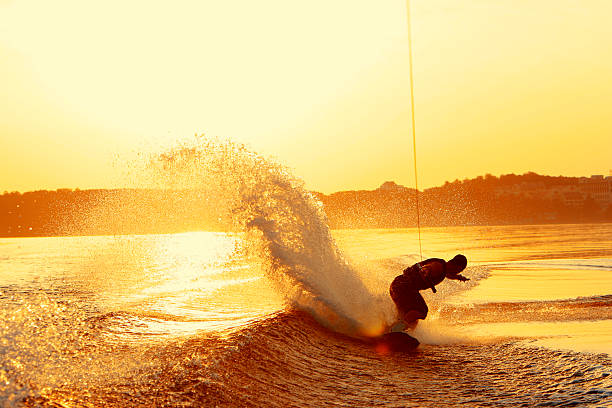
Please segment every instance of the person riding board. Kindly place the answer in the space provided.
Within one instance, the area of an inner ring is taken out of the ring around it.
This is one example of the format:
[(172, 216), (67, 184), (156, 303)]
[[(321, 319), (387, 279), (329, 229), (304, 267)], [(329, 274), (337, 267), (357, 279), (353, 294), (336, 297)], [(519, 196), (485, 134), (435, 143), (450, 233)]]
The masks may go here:
[(459, 254), (447, 262), (442, 259), (436, 258), (431, 258), (417, 263), (405, 269), (402, 275), (397, 276), (390, 285), (390, 295), (396, 306), (398, 312), (399, 322), (392, 327), (391, 331), (401, 331), (406, 328), (415, 328), (419, 319), (425, 319), (429, 310), (419, 291), (431, 288), (434, 293), (436, 293), (435, 286), (443, 281), (445, 278), (462, 281), (468, 281), (469, 279), (459, 274), (464, 270), (467, 265), (467, 258), (463, 255)]

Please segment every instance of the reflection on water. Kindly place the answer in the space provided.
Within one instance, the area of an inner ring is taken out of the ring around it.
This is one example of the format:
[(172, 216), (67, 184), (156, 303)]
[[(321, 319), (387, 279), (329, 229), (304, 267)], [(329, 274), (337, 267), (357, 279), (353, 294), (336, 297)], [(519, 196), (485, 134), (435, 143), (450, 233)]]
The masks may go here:
[[(185, 406), (220, 405), (321, 406), (343, 395), (344, 406), (400, 405), (439, 406), (440, 397), (451, 406), (533, 406), (546, 404), (605, 405), (612, 397), (610, 356), (594, 356), (576, 352), (612, 353), (612, 225), (560, 226), (430, 228), (423, 231), (424, 255), (448, 258), (461, 251), (471, 260), (466, 275), (471, 283), (443, 282), (437, 294), (425, 293), (431, 314), (414, 333), (424, 345), (414, 356), (381, 356), (361, 342), (322, 328), (314, 319), (288, 306), (263, 272), (261, 263), (241, 251), (242, 235), (203, 232), (138, 236), (0, 239), (0, 405), (61, 406)], [(394, 308), (387, 296), (389, 283), (406, 265), (416, 261), (415, 230), (365, 230), (359, 231), (334, 231), (334, 237), (367, 288), (385, 310)]]
[(524, 344), (534, 346), (541, 346), (556, 349), (576, 350), (582, 352), (612, 354), (612, 320), (606, 320), (585, 321), (529, 322), (491, 323), (462, 326), (461, 333), (476, 339), (489, 339), (495, 336), (497, 339), (510, 338), (525, 339)]
[[(94, 315), (107, 314), (119, 323), (119, 314), (132, 314), (131, 321), (140, 320), (133, 328), (138, 334), (187, 333), (209, 329), (220, 330), (243, 324), (255, 318), (275, 311), (282, 307), (282, 302), (253, 263), (235, 256), (237, 236), (218, 233), (198, 232), (194, 233), (139, 236), (42, 238), (30, 239), (8, 239), (3, 247), (13, 255), (0, 263), (2, 283), (6, 293), (23, 292), (40, 292), (59, 301), (79, 302)], [(19, 273), (14, 273), (13, 265), (19, 265)]]
[[(432, 254), (445, 259), (450, 258), (458, 252), (469, 255), (470, 264), (493, 263), (515, 261), (524, 261), (529, 259), (600, 258), (611, 258), (612, 254), (611, 224), (565, 224), (561, 225), (519, 225), (497, 226), (470, 226), (422, 228), (421, 236), (424, 256), (428, 257)], [(343, 230), (335, 231), (335, 237), (344, 250), (357, 257), (367, 257), (371, 259), (385, 259), (407, 254), (417, 255), (418, 236), (415, 228), (403, 229), (357, 230)]]
[(607, 288), (612, 289), (609, 271), (598, 268), (586, 268), (579, 264), (560, 269), (553, 263), (541, 263), (534, 265), (510, 263), (503, 266), (494, 266), (490, 268), (491, 278), (484, 281), (468, 293), (462, 293), (450, 301), (463, 302), (496, 302), (505, 301), (509, 302), (543, 300), (566, 299), (599, 295), (604, 294)]

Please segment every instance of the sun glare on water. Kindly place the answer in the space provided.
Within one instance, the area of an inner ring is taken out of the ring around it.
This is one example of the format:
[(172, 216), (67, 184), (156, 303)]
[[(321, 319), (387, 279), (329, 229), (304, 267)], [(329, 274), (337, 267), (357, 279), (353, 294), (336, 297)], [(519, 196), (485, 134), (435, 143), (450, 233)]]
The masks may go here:
[[(129, 272), (139, 275), (135, 280), (133, 276), (129, 279), (137, 284), (115, 285), (120, 291), (125, 290), (125, 296), (115, 292), (113, 297), (123, 299), (119, 304), (115, 304), (113, 308), (139, 316), (141, 321), (129, 327), (130, 332), (144, 332), (157, 335), (182, 335), (201, 331), (222, 330), (241, 325), (258, 317), (282, 308), (282, 302), (266, 283), (262, 273), (236, 254), (236, 246), (241, 239), (236, 235), (211, 232), (191, 232), (142, 237), (146, 249), (133, 253), (141, 259), (137, 262), (138, 268)], [(113, 245), (115, 251), (126, 246), (121, 237)]]

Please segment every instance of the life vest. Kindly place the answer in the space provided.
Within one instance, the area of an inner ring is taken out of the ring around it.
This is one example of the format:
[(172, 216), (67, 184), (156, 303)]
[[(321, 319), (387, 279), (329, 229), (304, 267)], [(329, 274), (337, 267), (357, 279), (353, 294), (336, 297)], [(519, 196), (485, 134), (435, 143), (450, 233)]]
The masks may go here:
[[(432, 258), (411, 266), (404, 271), (404, 275), (407, 275), (411, 276), (413, 285), (417, 290), (423, 290), (431, 288), (434, 293), (436, 293), (435, 286), (443, 281), (446, 277), (446, 263), (444, 260), (436, 258)], [(442, 268), (436, 268), (428, 267), (428, 264), (441, 263)]]

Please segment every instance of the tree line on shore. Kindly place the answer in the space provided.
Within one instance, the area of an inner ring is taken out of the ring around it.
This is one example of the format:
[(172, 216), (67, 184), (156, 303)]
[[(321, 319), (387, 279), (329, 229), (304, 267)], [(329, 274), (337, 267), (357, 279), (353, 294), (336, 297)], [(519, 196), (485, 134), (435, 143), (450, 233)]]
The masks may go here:
[[(52, 191), (46, 190), (22, 193), (6, 192), (0, 196), (0, 236), (38, 236), (167, 233), (200, 230), (224, 230), (224, 223), (217, 207), (218, 203), (201, 190), (119, 189), (103, 189), (81, 190), (60, 189)], [(418, 192), (420, 224), (425, 226), (483, 225), (562, 223), (612, 222), (612, 205), (605, 206), (588, 197), (580, 205), (570, 205), (558, 198), (547, 198), (543, 196), (499, 193), (500, 187), (519, 186), (528, 183), (537, 183), (545, 187), (578, 183), (578, 178), (541, 176), (534, 173), (521, 175), (487, 176), (449, 182), (441, 186)], [(385, 183), (384, 188), (367, 191), (343, 191), (328, 195), (315, 193), (323, 204), (331, 228), (392, 228), (413, 227), (417, 224), (416, 190), (398, 186), (393, 183)]]
[[(541, 189), (578, 184), (579, 178), (542, 176), (534, 173), (529, 173), (522, 175), (509, 174), (498, 177), (490, 175), (460, 181), (448, 182), (442, 186), (419, 191), (418, 198), (420, 224), (426, 226), (486, 225), (612, 222), (612, 205), (602, 205), (588, 197), (578, 205), (567, 204), (561, 197), (551, 198), (545, 195), (531, 194), (521, 194), (521, 186), (538, 184)], [(368, 191), (348, 191), (334, 193), (328, 196), (321, 196), (332, 228), (396, 228), (417, 226), (417, 195), (415, 189), (402, 188), (392, 183), (385, 183), (391, 187)], [(512, 193), (502, 193), (512, 186), (516, 187)]]

